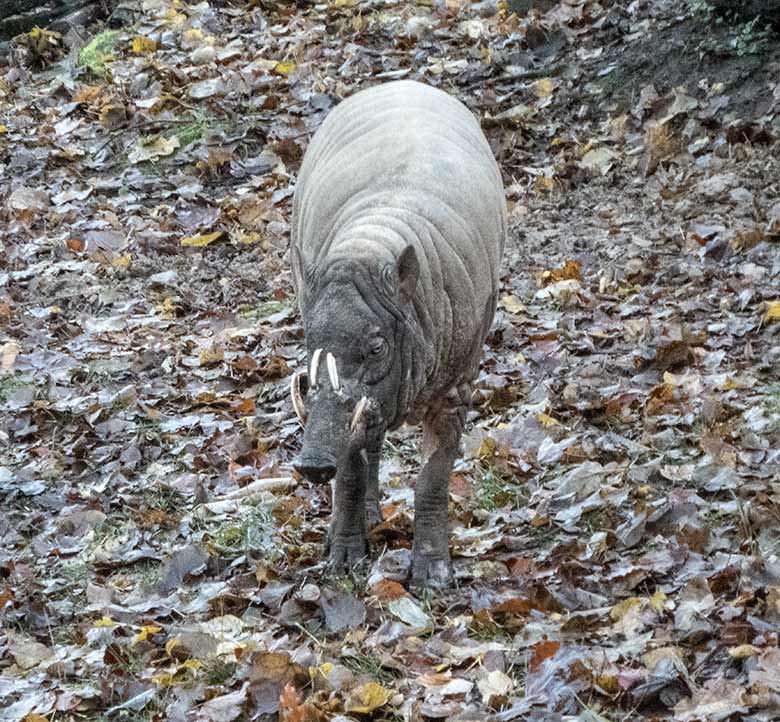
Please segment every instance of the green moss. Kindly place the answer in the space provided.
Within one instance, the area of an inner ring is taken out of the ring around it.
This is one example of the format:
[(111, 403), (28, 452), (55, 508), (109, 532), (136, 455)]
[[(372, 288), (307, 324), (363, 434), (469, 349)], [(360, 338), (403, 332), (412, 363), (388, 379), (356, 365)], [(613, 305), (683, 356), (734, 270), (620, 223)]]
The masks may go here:
[(250, 320), (261, 320), (273, 314), (281, 312), (285, 308), (285, 304), (279, 301), (272, 300), (263, 302), (253, 307), (245, 307), (239, 311), (239, 315), (243, 318)]
[(5, 403), (12, 394), (19, 389), (32, 386), (30, 384), (22, 381), (11, 373), (7, 373), (0, 375), (0, 404)]
[(185, 147), (199, 139), (203, 136), (206, 126), (204, 122), (196, 121), (185, 125), (181, 125), (174, 129), (174, 133), (178, 137), (181, 148)]
[(97, 35), (79, 52), (78, 61), (78, 65), (86, 68), (95, 75), (99, 75), (103, 73), (105, 69), (105, 64), (112, 59), (112, 54), (119, 41), (121, 31), (111, 30), (107, 30)]

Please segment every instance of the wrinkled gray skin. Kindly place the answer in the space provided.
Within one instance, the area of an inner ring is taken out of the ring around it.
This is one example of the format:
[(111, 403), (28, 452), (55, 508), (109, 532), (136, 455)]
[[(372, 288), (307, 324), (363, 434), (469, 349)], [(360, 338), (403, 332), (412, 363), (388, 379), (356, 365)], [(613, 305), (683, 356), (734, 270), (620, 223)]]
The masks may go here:
[[(367, 526), (379, 520), (378, 468), (384, 433), (404, 423), (423, 423), (422, 463), (416, 487), (412, 582), (418, 585), (445, 583), (449, 577), (447, 508), (449, 477), (457, 454), (470, 392), (496, 306), (499, 264), (506, 236), (506, 203), (499, 170), (477, 120), (459, 101), (441, 91), (410, 81), (395, 81), (360, 92), (338, 105), (323, 122), (305, 155), (294, 196), (291, 250), (293, 279), (303, 319), (310, 366), (314, 349), (324, 349), (318, 366), (316, 388), (309, 388), (304, 399), (308, 416), (296, 468), (312, 481), (325, 482), (337, 476), (329, 544), (329, 561), (338, 571), (350, 568), (367, 554)], [(323, 358), (329, 350), (336, 360), (341, 389), (333, 391)], [(359, 419), (352, 419), (356, 403), (364, 395), (373, 401)]]

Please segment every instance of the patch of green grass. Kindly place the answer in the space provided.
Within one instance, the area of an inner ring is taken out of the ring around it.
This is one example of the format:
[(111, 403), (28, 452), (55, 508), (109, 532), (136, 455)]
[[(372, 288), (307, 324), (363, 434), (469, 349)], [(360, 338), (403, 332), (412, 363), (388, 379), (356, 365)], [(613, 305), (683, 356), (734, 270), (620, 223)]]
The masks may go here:
[(620, 73), (616, 70), (611, 70), (610, 72), (593, 81), (592, 85), (602, 94), (610, 98), (624, 90), (624, 79)]
[(550, 3), (539, 2), (541, 0), (508, 0), (507, 7), (509, 13), (516, 13), (521, 16), (525, 15), (533, 9), (538, 9), (541, 13), (550, 8), (549, 7)]
[(396, 675), (390, 670), (384, 668), (376, 657), (359, 652), (342, 658), (344, 665), (359, 677), (367, 677), (385, 686), (390, 686), (396, 681)]
[(760, 55), (767, 51), (774, 32), (766, 19), (759, 16), (747, 22), (740, 22), (736, 16), (717, 14), (706, 0), (692, 0), (693, 9), (705, 22), (720, 26), (720, 32), (706, 33), (698, 47), (701, 52), (708, 52), (718, 55), (742, 57), (753, 55)]
[(285, 304), (279, 301), (274, 300), (263, 302), (255, 306), (249, 307), (245, 307), (239, 311), (239, 316), (248, 320), (253, 321), (261, 320), (273, 314), (280, 312), (285, 309)]
[(101, 75), (105, 70), (105, 64), (113, 58), (112, 54), (118, 43), (120, 38), (121, 32), (116, 30), (106, 30), (97, 35), (85, 46), (80, 50), (78, 57), (78, 65), (86, 68), (95, 75)]
[(257, 505), (249, 508), (242, 517), (221, 525), (212, 532), (212, 540), (215, 547), (227, 558), (235, 558), (245, 554), (259, 555), (270, 561), (277, 560), (281, 553), (279, 541), (279, 532), (272, 514), (272, 509), (267, 505)]
[(767, 391), (767, 395), (764, 401), (764, 406), (765, 410), (769, 415), (776, 416), (780, 416), (780, 383), (776, 383), (768, 386)]
[(203, 675), (205, 683), (209, 686), (218, 686), (222, 685), (228, 681), (234, 676), (237, 666), (236, 662), (227, 662), (220, 659), (216, 659), (207, 663), (203, 669)]
[(23, 388), (32, 387), (33, 385), (20, 379), (12, 373), (5, 373), (0, 376), (0, 404), (5, 403), (12, 394), (16, 391)]
[(143, 590), (155, 590), (162, 579), (163, 568), (159, 563), (149, 560), (137, 565), (135, 579), (136, 577), (139, 588)]
[(87, 563), (79, 559), (75, 559), (63, 563), (61, 567), (61, 572), (66, 581), (71, 585), (84, 585), (89, 578), (90, 568)]
[(489, 467), (476, 477), (475, 492), (474, 498), (477, 507), (489, 511), (494, 511), (508, 505), (514, 509), (522, 502), (520, 490), (516, 484), (508, 482), (493, 468)]
[(52, 628), (52, 637), (56, 645), (66, 645), (79, 644), (81, 637), (78, 627), (72, 624), (59, 624)]

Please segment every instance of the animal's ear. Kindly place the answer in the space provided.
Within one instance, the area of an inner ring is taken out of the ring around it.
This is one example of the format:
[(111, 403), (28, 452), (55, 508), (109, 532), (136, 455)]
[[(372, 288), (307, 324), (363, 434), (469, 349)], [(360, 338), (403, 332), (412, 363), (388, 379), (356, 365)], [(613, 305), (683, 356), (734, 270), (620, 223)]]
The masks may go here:
[(397, 261), (396, 268), (399, 289), (404, 300), (408, 301), (413, 297), (416, 286), (418, 280), (420, 267), (418, 258), (415, 249), (412, 245), (407, 245), (402, 252)]

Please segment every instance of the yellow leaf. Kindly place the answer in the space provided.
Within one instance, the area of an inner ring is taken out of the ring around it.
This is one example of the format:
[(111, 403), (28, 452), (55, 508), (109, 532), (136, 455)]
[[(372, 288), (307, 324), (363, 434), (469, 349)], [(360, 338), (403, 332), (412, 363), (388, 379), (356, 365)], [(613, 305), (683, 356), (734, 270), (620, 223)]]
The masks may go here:
[(624, 618), (629, 613), (636, 608), (643, 605), (644, 601), (638, 597), (631, 597), (620, 602), (613, 606), (610, 612), (610, 617), (614, 622), (618, 622)]
[(294, 61), (283, 61), (277, 63), (274, 70), (281, 75), (286, 76), (293, 72), (297, 66)]
[(512, 314), (519, 314), (525, 311), (525, 307), (515, 295), (507, 294), (501, 298), (499, 305)]
[(552, 417), (542, 412), (539, 412), (536, 417), (538, 422), (547, 429), (560, 423)]
[(728, 649), (728, 653), (732, 658), (739, 659), (744, 659), (755, 656), (761, 652), (761, 649), (751, 644), (743, 644)]
[(550, 78), (541, 78), (536, 82), (535, 87), (536, 92), (539, 97), (546, 97), (551, 95), (553, 91), (553, 80)]
[(540, 194), (544, 192), (552, 192), (555, 188), (555, 179), (551, 177), (543, 176), (540, 175), (535, 178), (534, 185), (536, 192)]
[(495, 440), (489, 437), (485, 437), (481, 443), (478, 452), (478, 457), (483, 460), (493, 457), (496, 452), (496, 444)]
[(0, 124), (0, 133), (5, 133), (9, 130), (8, 129), (5, 125)]
[(224, 349), (220, 346), (214, 343), (212, 346), (202, 349), (199, 354), (200, 366), (207, 366), (220, 363), (224, 360)]
[(330, 4), (334, 7), (353, 7), (358, 4), (358, 0), (333, 0)]
[(243, 245), (251, 245), (263, 241), (264, 239), (262, 234), (256, 231), (245, 232), (237, 229), (232, 235), (233, 238)]
[(139, 55), (145, 55), (154, 52), (157, 48), (157, 44), (155, 40), (146, 36), (137, 36), (132, 43), (132, 48), (133, 52)]
[(780, 301), (772, 301), (767, 304), (767, 309), (763, 318), (764, 323), (770, 323), (776, 321), (780, 321)]
[(171, 297), (170, 296), (166, 296), (162, 303), (157, 305), (156, 310), (160, 313), (167, 318), (171, 318), (175, 317), (176, 311), (176, 307)]
[(172, 24), (177, 25), (182, 24), (187, 18), (187, 16), (183, 14), (178, 12), (173, 8), (169, 8), (166, 13), (166, 20)]
[(0, 370), (7, 371), (11, 369), (21, 349), (18, 343), (14, 341), (10, 341), (0, 346)]
[(118, 256), (111, 261), (111, 265), (116, 268), (127, 268), (131, 265), (132, 258), (131, 254), (123, 254)]
[(375, 682), (368, 682), (355, 689), (345, 704), (345, 711), (366, 714), (370, 714), (387, 703), (393, 695), (392, 691)]
[(652, 610), (659, 614), (664, 611), (667, 598), (665, 594), (662, 590), (658, 590), (650, 597), (649, 601), (649, 605)]
[(181, 666), (182, 668), (194, 671), (201, 670), (202, 664), (199, 660), (195, 659), (189, 659), (183, 662)]
[(98, 628), (110, 628), (118, 625), (118, 623), (113, 620), (109, 617), (104, 615), (100, 620), (96, 621), (93, 625), (93, 627)]
[(223, 233), (222, 231), (217, 231), (212, 233), (187, 237), (183, 238), (181, 241), (181, 246), (188, 247), (205, 247), (221, 237)]
[(144, 625), (135, 639), (136, 642), (146, 641), (148, 637), (162, 630), (162, 628), (158, 626), (150, 625)]
[(181, 645), (181, 641), (178, 637), (170, 639), (166, 643), (165, 648), (166, 654), (170, 657), (172, 657), (172, 653), (174, 648)]
[(186, 41), (191, 44), (195, 44), (201, 42), (204, 37), (202, 30), (195, 28), (190, 28), (184, 32), (183, 36)]
[(153, 682), (160, 687), (168, 687), (172, 686), (175, 680), (175, 674), (169, 673), (160, 673), (155, 675), (151, 678)]
[(30, 712), (23, 718), (21, 722), (50, 722), (47, 718), (39, 714), (32, 712)]

